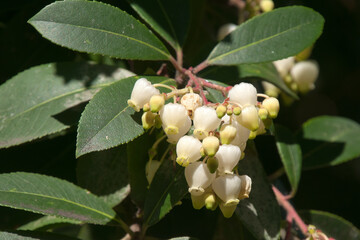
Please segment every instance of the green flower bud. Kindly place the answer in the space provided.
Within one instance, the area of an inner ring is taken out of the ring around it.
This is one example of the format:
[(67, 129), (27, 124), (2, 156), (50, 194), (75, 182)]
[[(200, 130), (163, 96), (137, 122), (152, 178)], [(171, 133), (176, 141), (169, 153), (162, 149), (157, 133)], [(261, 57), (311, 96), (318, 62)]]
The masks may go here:
[(160, 111), (160, 109), (164, 106), (165, 102), (165, 100), (164, 95), (160, 95), (162, 94), (159, 95), (155, 95), (151, 97), (149, 102), (150, 106), (150, 108), (151, 112), (155, 113), (159, 111)]
[(207, 166), (210, 172), (211, 173), (215, 173), (217, 169), (219, 164), (217, 158), (213, 157), (210, 157), (207, 161)]
[(258, 110), (258, 114), (261, 120), (265, 120), (268, 116), (268, 112), (267, 109), (263, 108), (261, 108)]
[(233, 109), (233, 113), (237, 116), (241, 114), (241, 108), (239, 107), (234, 107)]
[(217, 208), (218, 204), (217, 199), (216, 201), (216, 197), (214, 193), (206, 193), (204, 199), (205, 197), (205, 205), (208, 210), (212, 210), (213, 211)]
[(217, 105), (216, 112), (219, 119), (220, 117), (220, 119), (226, 114), (227, 108), (223, 105), (219, 105), (218, 107)]

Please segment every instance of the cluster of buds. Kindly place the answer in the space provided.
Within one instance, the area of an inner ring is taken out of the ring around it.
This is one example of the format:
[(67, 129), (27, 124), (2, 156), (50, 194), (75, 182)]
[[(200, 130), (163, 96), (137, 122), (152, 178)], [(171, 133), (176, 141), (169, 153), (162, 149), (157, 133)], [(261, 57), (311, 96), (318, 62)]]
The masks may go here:
[[(307, 93), (315, 88), (315, 82), (318, 77), (319, 69), (317, 63), (313, 61), (308, 60), (296, 61), (301, 59), (294, 57), (291, 57), (284, 59), (273, 62), (280, 76), (283, 80), (289, 87), (291, 89), (296, 92), (303, 94)], [(267, 82), (263, 82), (263, 86), (265, 90), (265, 93), (269, 95), (269, 96), (278, 97), (280, 90), (275, 86)]]
[[(231, 217), (241, 199), (248, 198), (251, 190), (251, 178), (246, 175), (238, 176), (237, 171), (237, 166), (240, 160), (244, 158), (244, 151), (248, 139), (253, 138), (257, 135), (262, 134), (279, 112), (279, 103), (277, 99), (261, 94), (257, 94), (256, 88), (248, 83), (240, 83), (228, 91), (228, 96), (223, 103), (204, 103), (201, 97), (189, 87), (179, 90), (174, 88), (170, 93), (160, 93), (156, 88), (159, 84), (152, 84), (143, 78), (136, 82), (128, 104), (138, 111), (142, 108), (144, 112), (142, 118), (144, 128), (161, 127), (165, 133), (169, 143), (176, 144), (176, 163), (185, 168), (185, 177), (188, 184), (194, 208), (199, 209), (204, 206), (208, 209), (215, 210), (218, 205), (225, 217)], [(151, 165), (147, 165), (147, 172), (150, 172), (151, 168), (157, 169), (161, 162), (156, 161)], [(150, 183), (154, 173), (149, 173), (147, 178)], [(169, 98), (174, 98), (174, 103), (165, 103)], [(263, 102), (258, 102), (258, 97), (264, 98)]]

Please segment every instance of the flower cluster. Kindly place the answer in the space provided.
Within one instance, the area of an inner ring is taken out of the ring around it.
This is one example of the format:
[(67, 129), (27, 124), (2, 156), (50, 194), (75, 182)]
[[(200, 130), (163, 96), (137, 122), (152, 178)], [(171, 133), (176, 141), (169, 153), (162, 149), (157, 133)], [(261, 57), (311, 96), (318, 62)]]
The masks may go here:
[[(251, 190), (251, 178), (246, 175), (239, 176), (237, 172), (237, 166), (240, 160), (244, 158), (244, 152), (247, 140), (265, 132), (267, 127), (277, 115), (279, 110), (279, 103), (277, 99), (258, 93), (255, 87), (248, 83), (241, 83), (236, 85), (228, 91), (228, 95), (223, 103), (209, 103), (203, 99), (189, 87), (179, 90), (174, 88), (170, 93), (160, 93), (156, 88), (159, 84), (152, 84), (143, 77), (136, 82), (128, 104), (138, 111), (142, 108), (144, 112), (142, 117), (143, 127), (147, 129), (154, 127), (162, 128), (166, 135), (168, 143), (176, 144), (176, 163), (185, 168), (185, 177), (188, 184), (194, 208), (199, 209), (203, 207), (213, 210), (219, 207), (225, 217), (231, 217), (241, 199), (248, 198)], [(149, 183), (161, 162), (156, 161), (147, 165)], [(166, 103), (170, 98), (174, 98), (174, 103)], [(258, 102), (258, 97), (264, 98), (263, 102)]]

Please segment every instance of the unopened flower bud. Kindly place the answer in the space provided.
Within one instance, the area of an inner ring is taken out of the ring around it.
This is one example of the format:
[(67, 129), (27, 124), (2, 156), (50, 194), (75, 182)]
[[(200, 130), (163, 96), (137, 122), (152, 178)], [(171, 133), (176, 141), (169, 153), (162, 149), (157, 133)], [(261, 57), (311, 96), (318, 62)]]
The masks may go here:
[(276, 98), (278, 97), (280, 92), (281, 92), (279, 88), (278, 88), (274, 85), (268, 82), (264, 81), (263, 80), (262, 85), (265, 91), (265, 94), (271, 97), (276, 97)]
[(144, 112), (146, 112), (150, 110), (150, 105), (151, 104), (148, 103), (144, 104), (143, 109)]
[(214, 130), (217, 129), (221, 121), (217, 116), (215, 109), (206, 106), (202, 106), (202, 107), (197, 108), (194, 113), (194, 122), (193, 120), (194, 128), (194, 136), (201, 140), (208, 136), (209, 132)]
[(231, 121), (231, 125), (235, 127), (237, 132), (235, 137), (233, 141), (230, 144), (234, 145), (239, 146), (242, 152), (243, 152), (246, 146), (246, 143), (249, 137), (250, 131), (250, 130), (243, 126), (237, 121), (236, 121), (234, 116), (230, 117), (227, 115), (225, 115), (222, 119), (223, 122), (224, 120), (224, 124), (230, 124), (230, 120)]
[(265, 108), (260, 108), (258, 111), (258, 115), (262, 121), (263, 120), (266, 119), (268, 116), (268, 110)]
[(148, 161), (145, 168), (146, 176), (147, 180), (150, 185), (157, 171), (161, 164), (161, 162), (156, 160), (150, 160), (152, 161)]
[(197, 139), (191, 136), (184, 136), (179, 139), (179, 140), (176, 146), (176, 150), (177, 156), (176, 162), (180, 165), (185, 167), (189, 165), (189, 163), (195, 162), (201, 158), (200, 151), (200, 150), (202, 146), (201, 142)]
[(236, 127), (230, 124), (223, 124), (220, 130), (220, 139), (222, 144), (229, 144), (235, 139), (237, 132), (237, 131)]
[(249, 105), (256, 105), (257, 101), (257, 91), (255, 87), (251, 84), (242, 82), (243, 83), (237, 84), (229, 91), (228, 96), (230, 100), (239, 104), (242, 106)]
[(235, 175), (227, 175), (229, 174), (220, 176), (213, 181), (212, 186), (213, 189), (217, 196), (225, 203), (224, 206), (238, 205), (239, 201), (238, 197), (241, 190), (241, 180), (239, 176)]
[(259, 127), (259, 121), (258, 112), (255, 106), (251, 105), (244, 108), (243, 107), (242, 113), (236, 118), (239, 123), (243, 126), (247, 128), (252, 131), (256, 131)]
[(233, 113), (237, 116), (241, 114), (241, 108), (239, 107), (234, 107), (233, 109)]
[(155, 95), (151, 97), (149, 102), (150, 106), (150, 108), (151, 112), (155, 113), (159, 111), (160, 111), (160, 109), (164, 106), (165, 102), (165, 100), (164, 95), (160, 94), (159, 95)]
[(217, 203), (215, 194), (211, 192), (212, 193), (206, 193), (205, 196), (205, 205), (208, 210), (210, 210), (214, 211), (217, 207), (218, 203)]
[(222, 213), (225, 218), (231, 218), (237, 207), (237, 205), (227, 205), (224, 203), (222, 201), (219, 205), (219, 207)]
[(210, 172), (211, 173), (215, 173), (217, 169), (219, 164), (218, 165), (218, 160), (214, 157), (210, 157), (207, 161), (207, 166)]
[(148, 112), (144, 112), (141, 119), (142, 119), (142, 124), (143, 128), (147, 130), (148, 129), (150, 129), (153, 125), (154, 127), (155, 121), (155, 117), (157, 115), (149, 111)]
[(275, 66), (281, 77), (283, 78), (289, 73), (290, 69), (294, 66), (295, 62), (295, 57), (289, 57), (287, 58), (275, 61), (273, 63)]
[(205, 157), (206, 155), (205, 151), (203, 147), (201, 147), (200, 151), (201, 157)]
[(239, 200), (246, 198), (249, 198), (249, 195), (251, 191), (252, 181), (250, 177), (246, 175), (242, 175), (241, 177), (240, 175), (241, 183), (241, 189), (239, 194), (238, 197)]
[(203, 194), (199, 195), (201, 196), (196, 196), (192, 194), (190, 195), (191, 197), (193, 208), (198, 210), (205, 206), (205, 195)]
[(318, 76), (319, 72), (319, 70), (317, 64), (311, 61), (303, 61), (295, 64), (295, 65), (291, 70), (291, 75), (293, 79), (293, 81), (297, 83), (299, 91), (304, 94), (311, 90), (315, 87), (314, 83)]
[(214, 136), (209, 136), (205, 138), (202, 143), (202, 146), (206, 154), (206, 155), (211, 157), (215, 155), (219, 148), (220, 143), (218, 138)]
[(164, 106), (160, 111), (160, 115), (165, 133), (169, 136), (170, 135), (174, 135), (179, 133), (179, 128), (183, 126), (185, 122), (189, 119), (187, 112), (184, 106), (180, 104), (174, 103), (169, 103)]
[(216, 174), (211, 174), (205, 164), (201, 162), (196, 162), (189, 164), (190, 165), (185, 168), (185, 177), (189, 187), (189, 191), (191, 195), (198, 196), (202, 195), (204, 193), (206, 188), (211, 185), (211, 184), (215, 178)]
[(162, 124), (161, 118), (159, 114), (156, 114), (155, 119), (154, 125), (157, 129), (161, 128)]
[(274, 2), (271, 0), (261, 0), (260, 5), (261, 10), (264, 12), (268, 12), (272, 10), (273, 10), (274, 6)]
[(295, 82), (291, 82), (290, 85), (290, 89), (295, 92), (297, 92), (299, 89), (298, 84)]
[(194, 112), (198, 107), (202, 106), (203, 103), (201, 98), (199, 94), (193, 93), (186, 93), (181, 99), (181, 104), (184, 105), (186, 109), (187, 109), (190, 114), (191, 118), (192, 118)]
[[(268, 111), (270, 117), (272, 118), (276, 118), (278, 114), (280, 107), (279, 101), (275, 98), (270, 97), (270, 98), (265, 99), (262, 103), (262, 107)], [(259, 116), (260, 114), (260, 109), (259, 111)], [(263, 119), (262, 117), (261, 119)], [(266, 119), (265, 117), (264, 119)]]
[(236, 29), (237, 25), (236, 25), (232, 23), (227, 23), (229, 24), (222, 25), (218, 31), (218, 33), (217, 37), (218, 41), (220, 41), (226, 37), (227, 35)]
[(227, 112), (227, 108), (223, 105), (218, 105), (216, 109), (216, 111), (218, 118), (222, 118), (226, 113)]
[(251, 131), (249, 135), (249, 139), (251, 140), (255, 139), (257, 135), (256, 132), (257, 131)]
[(233, 174), (233, 170), (238, 163), (240, 159), (241, 153), (241, 151), (239, 147), (234, 145), (221, 145), (215, 156), (218, 160), (219, 161), (219, 165), (218, 170), (220, 174)]
[(230, 104), (229, 106), (228, 104), (226, 114), (230, 116), (231, 115), (233, 114), (233, 108)]
[(130, 106), (135, 109), (134, 110), (138, 112), (150, 99), (153, 95), (160, 94), (159, 90), (154, 87), (147, 79), (143, 78), (141, 78), (136, 81), (131, 94), (131, 98), (128, 101), (129, 106)]

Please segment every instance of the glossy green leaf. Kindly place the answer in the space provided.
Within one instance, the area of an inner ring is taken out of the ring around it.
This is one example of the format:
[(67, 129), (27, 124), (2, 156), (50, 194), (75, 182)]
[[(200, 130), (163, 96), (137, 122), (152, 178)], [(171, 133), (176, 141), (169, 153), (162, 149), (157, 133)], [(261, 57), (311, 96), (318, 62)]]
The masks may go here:
[[(141, 113), (136, 113), (132, 108), (128, 106), (127, 101), (131, 95), (132, 89), (137, 79), (142, 77), (131, 77), (119, 81), (105, 88), (97, 94), (94, 97), (86, 107), (82, 115), (79, 123), (78, 132), (76, 154), (77, 157), (81, 156), (87, 153), (108, 149), (130, 141), (139, 136), (144, 132), (141, 122)], [(154, 83), (171, 84), (176, 83), (171, 79), (163, 77), (145, 77), (150, 81)]]
[(164, 0), (129, 0), (130, 4), (139, 15), (161, 36), (175, 49), (181, 49), (181, 46), (184, 44), (188, 30), (190, 21), (190, 5), (189, 0), (174, 0), (170, 1)]
[(357, 123), (347, 118), (330, 116), (322, 116), (313, 118), (304, 123), (302, 127), (302, 131), (298, 133), (297, 137), (301, 147), (303, 155), (303, 169), (310, 169), (329, 166), (334, 166), (348, 161), (360, 156), (360, 150), (359, 146), (360, 138), (360, 125)]
[(262, 14), (251, 19), (242, 24), (216, 46), (207, 58), (207, 62), (212, 65), (232, 65), (248, 63), (268, 62), (296, 55), (298, 53), (315, 42), (322, 32), (324, 21), (323, 17), (318, 13), (308, 8), (300, 6), (294, 6), (275, 9), (275, 10)]
[(239, 162), (238, 170), (240, 175), (248, 175), (252, 180), (252, 189), (248, 199), (241, 200), (235, 212), (236, 217), (238, 217), (246, 228), (253, 234), (256, 239), (264, 239), (271, 240), (279, 239), (280, 225), (281, 218), (280, 213), (280, 209), (274, 194), (269, 183), (265, 172), (258, 158), (255, 148), (251, 142), (249, 142), (245, 152), (245, 158)]
[(78, 221), (99, 224), (105, 224), (115, 219), (115, 212), (103, 201), (94, 195), (83, 189), (63, 180), (43, 175), (37, 174), (18, 172), (19, 173), (1, 174), (0, 177), (1, 184), (0, 189), (0, 205), (23, 210), (39, 213), (46, 215), (61, 217)]
[(296, 192), (300, 179), (301, 175), (302, 159), (302, 155), (300, 146), (297, 142), (293, 134), (289, 129), (285, 127), (280, 125), (276, 125), (275, 129), (275, 133), (276, 145), (287, 176), (292, 187), (292, 192), (293, 196)]
[(200, 76), (207, 78), (214, 79), (224, 83), (231, 84), (239, 83), (242, 79), (247, 78), (258, 78), (273, 84), (287, 94), (295, 99), (298, 99), (298, 97), (294, 92), (290, 90), (281, 78), (278, 73), (275, 67), (272, 63), (258, 63), (254, 64), (243, 64), (235, 66), (213, 66), (206, 69), (200, 73)]
[(146, 198), (144, 210), (144, 222), (143, 226), (145, 229), (161, 220), (175, 205), (179, 203), (182, 199), (188, 192), (188, 187), (185, 179), (184, 172), (184, 168), (179, 166), (174, 167), (173, 162), (167, 159), (166, 158), (157, 171), (153, 180), (151, 184)]
[(57, 63), (40, 65), (27, 70), (17, 75), (0, 86), (0, 148), (8, 147), (16, 145), (67, 129), (73, 122), (63, 119), (61, 113), (83, 102), (90, 100), (97, 91), (115, 81), (132, 75), (134, 74), (124, 69), (103, 65), (95, 65), (87, 63), (72, 63)]
[(79, 240), (78, 238), (74, 238), (62, 235), (46, 232), (39, 232), (19, 231), (14, 231), (12, 232), (0, 232), (0, 239), (3, 240)]
[(23, 230), (32, 231), (41, 229), (42, 230), (48, 228), (46, 227), (62, 224), (81, 224), (81, 221), (74, 220), (62, 218), (54, 216), (45, 216), (33, 221), (32, 221), (17, 228), (17, 230)]
[(115, 7), (99, 2), (89, 1), (66, 0), (68, 1), (57, 1), (47, 6), (34, 16), (29, 21), (44, 37), (57, 44), (77, 51), (105, 55), (126, 59), (153, 60), (167, 60), (170, 55), (166, 48), (158, 38), (142, 24), (130, 15)]
[(318, 229), (325, 233), (329, 238), (337, 239), (360, 240), (360, 230), (353, 225), (353, 224), (339, 216), (327, 212), (315, 210), (304, 210), (299, 212), (299, 214), (305, 222), (305, 223), (314, 225)]
[(127, 168), (127, 159), (126, 144), (119, 147), (99, 152), (94, 152), (83, 156), (78, 160), (77, 169), (77, 178), (79, 186), (84, 188), (101, 197), (109, 206), (114, 207), (119, 204), (129, 195), (130, 191)]

